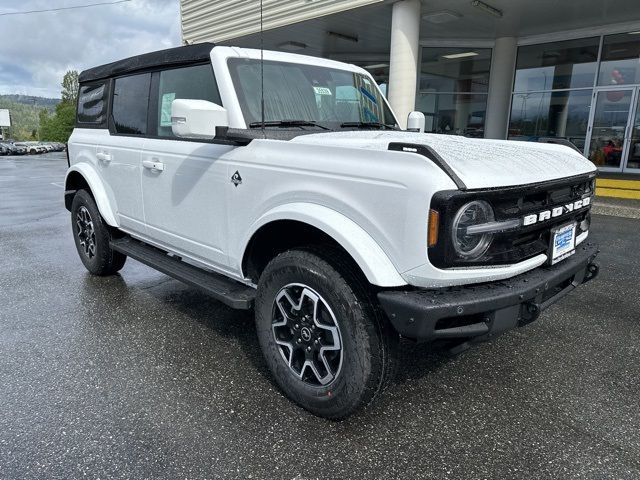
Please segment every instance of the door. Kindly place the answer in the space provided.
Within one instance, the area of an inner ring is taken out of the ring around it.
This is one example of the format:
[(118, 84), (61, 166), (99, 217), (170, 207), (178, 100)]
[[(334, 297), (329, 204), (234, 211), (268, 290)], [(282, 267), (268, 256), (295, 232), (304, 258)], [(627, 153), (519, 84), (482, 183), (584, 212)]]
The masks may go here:
[[(640, 150), (635, 151), (635, 145), (640, 143), (638, 137), (639, 133), (636, 114), (638, 99), (638, 88), (605, 88), (595, 90), (589, 129), (589, 136), (587, 156), (600, 170), (618, 172), (624, 171), (629, 163), (629, 158), (640, 158)], [(632, 159), (631, 166), (634, 164)]]
[(628, 146), (624, 158), (624, 171), (631, 173), (640, 173), (640, 87), (636, 89), (636, 100), (634, 105), (635, 109), (631, 116), (628, 139)]
[(149, 139), (142, 152), (142, 182), (145, 216), (148, 237), (167, 249), (191, 257), (204, 263), (223, 268), (227, 263), (227, 248), (225, 242), (227, 227), (226, 187), (232, 186), (225, 162), (219, 159), (228, 151), (236, 147), (193, 142)]
[(149, 238), (168, 249), (222, 269), (228, 264), (226, 243), (227, 221), (226, 189), (232, 186), (226, 163), (222, 158), (236, 147), (175, 138), (171, 128), (171, 101), (180, 98), (208, 100), (214, 103), (221, 104), (211, 65), (205, 64), (168, 70), (153, 73), (151, 103), (150, 101), (152, 131), (142, 150), (142, 184), (145, 221)]
[(118, 78), (114, 80), (114, 91), (111, 117), (109, 123), (109, 130), (98, 143), (96, 150), (98, 169), (112, 193), (115, 207), (115, 212), (121, 227), (126, 231), (133, 233), (144, 234), (145, 230), (142, 200), (141, 175), (141, 152), (147, 131), (148, 104), (151, 75), (149, 73)]

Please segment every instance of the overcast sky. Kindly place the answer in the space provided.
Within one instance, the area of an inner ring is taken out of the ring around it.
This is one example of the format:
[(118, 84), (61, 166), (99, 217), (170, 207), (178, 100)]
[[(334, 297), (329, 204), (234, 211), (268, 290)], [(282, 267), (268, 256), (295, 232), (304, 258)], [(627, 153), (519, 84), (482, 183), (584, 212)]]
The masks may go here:
[(54, 12), (19, 15), (1, 15), (5, 13), (66, 7), (106, 2), (115, 0), (1, 0), (0, 5), (0, 95), (13, 93), (60, 98), (60, 84), (64, 73), (70, 69), (80, 70), (137, 54), (180, 45), (181, 40), (180, 29), (179, 0), (132, 0), (125, 3)]

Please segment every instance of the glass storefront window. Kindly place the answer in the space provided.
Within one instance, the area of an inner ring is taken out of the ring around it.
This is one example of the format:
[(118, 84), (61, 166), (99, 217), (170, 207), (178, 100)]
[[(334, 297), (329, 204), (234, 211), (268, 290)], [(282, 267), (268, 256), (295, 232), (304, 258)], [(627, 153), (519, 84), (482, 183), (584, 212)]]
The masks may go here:
[(518, 48), (514, 92), (520, 92), (589, 87), (593, 87), (597, 66), (597, 61), (599, 46), (599, 37), (590, 38), (525, 46)]
[(422, 57), (420, 69), (419, 90), (423, 91), (446, 92), (450, 93), (459, 92), (487, 92), (491, 60), (491, 49), (423, 47), (422, 52)]
[(427, 93), (418, 93), (417, 104), (417, 109), (425, 114), (426, 123), (425, 132), (463, 135), (470, 137), (477, 137), (482, 138), (484, 134), (487, 94), (461, 94)]
[(633, 97), (633, 89), (629, 88), (624, 90), (606, 91), (608, 90), (598, 92), (594, 108), (595, 108), (590, 146), (588, 153), (588, 158), (599, 167), (620, 168), (623, 157), (626, 130)]
[(513, 96), (509, 128), (509, 139), (522, 140), (536, 140), (540, 137), (548, 137), (565, 138), (572, 142), (580, 151), (584, 150), (591, 100), (592, 90), (583, 90), (532, 93), (515, 93)]
[(640, 83), (640, 34), (636, 33), (610, 35), (604, 37), (600, 71), (598, 84), (604, 86), (622, 86)]
[(627, 163), (626, 168), (640, 169), (640, 94), (636, 103), (635, 119), (634, 117), (631, 132), (631, 138), (629, 151), (627, 155)]

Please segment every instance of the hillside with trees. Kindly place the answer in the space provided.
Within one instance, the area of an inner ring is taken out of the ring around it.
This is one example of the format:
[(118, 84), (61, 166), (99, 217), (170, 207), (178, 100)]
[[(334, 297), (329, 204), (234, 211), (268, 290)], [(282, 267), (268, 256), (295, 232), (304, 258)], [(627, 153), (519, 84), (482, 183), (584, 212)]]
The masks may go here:
[(18, 140), (34, 140), (58, 142), (66, 143), (73, 129), (75, 122), (78, 87), (78, 71), (68, 71), (64, 76), (62, 83), (61, 99), (56, 99), (32, 96), (14, 95), (0, 95), (0, 109), (9, 109), (12, 121), (12, 126), (6, 130), (6, 138)]
[(0, 109), (9, 109), (12, 121), (12, 127), (5, 130), (8, 138), (19, 140), (39, 140), (38, 133), (40, 126), (40, 112), (45, 111), (51, 113), (55, 110), (56, 105), (61, 101), (58, 99), (32, 96), (14, 95), (0, 95)]

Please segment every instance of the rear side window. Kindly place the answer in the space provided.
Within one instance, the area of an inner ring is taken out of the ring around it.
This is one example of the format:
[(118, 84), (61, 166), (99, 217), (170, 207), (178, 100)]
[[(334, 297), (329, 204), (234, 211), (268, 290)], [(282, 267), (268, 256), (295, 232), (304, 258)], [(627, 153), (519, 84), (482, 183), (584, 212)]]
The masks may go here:
[(147, 135), (147, 121), (151, 75), (150, 73), (117, 78), (114, 85), (114, 92), (112, 114), (115, 131), (116, 133), (134, 135)]
[(84, 124), (94, 126), (106, 125), (108, 97), (108, 82), (104, 82), (87, 85), (82, 85), (79, 90), (78, 100), (77, 121), (78, 124)]
[(193, 99), (209, 101), (221, 105), (220, 96), (214, 76), (212, 66), (207, 64), (162, 71), (159, 78), (157, 124), (157, 135), (163, 137), (174, 137), (171, 126), (171, 105), (174, 99)]

